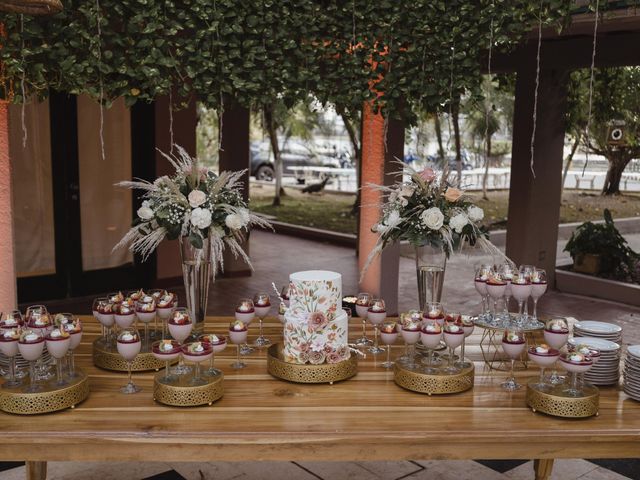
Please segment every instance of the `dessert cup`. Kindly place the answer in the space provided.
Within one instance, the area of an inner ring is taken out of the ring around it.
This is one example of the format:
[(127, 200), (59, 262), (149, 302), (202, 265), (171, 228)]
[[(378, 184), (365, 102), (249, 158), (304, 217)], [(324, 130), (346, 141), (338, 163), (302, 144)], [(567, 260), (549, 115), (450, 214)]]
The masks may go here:
[(425, 369), (425, 373), (430, 374), (434, 374), (438, 371), (433, 367), (441, 363), (440, 359), (436, 359), (434, 363), (434, 350), (439, 346), (442, 339), (442, 328), (436, 321), (432, 321), (426, 323), (423, 327), (420, 334), (422, 344), (428, 349), (428, 355)]
[[(241, 322), (248, 328), (255, 317), (255, 307), (251, 299), (246, 298), (240, 300), (236, 306), (235, 313), (235, 320)], [(240, 346), (240, 355), (249, 355), (253, 353), (254, 349), (246, 343), (246, 339), (244, 343)]]
[(582, 390), (578, 381), (578, 375), (586, 373), (593, 365), (593, 361), (592, 359), (577, 352), (572, 352), (574, 353), (562, 354), (559, 359), (562, 365), (570, 374), (571, 380), (569, 388), (564, 391), (567, 395), (575, 397), (582, 395)]
[(47, 349), (51, 356), (56, 359), (56, 366), (57, 378), (56, 385), (61, 386), (67, 385), (69, 383), (63, 378), (62, 360), (67, 354), (69, 350), (71, 342), (71, 337), (69, 333), (63, 330), (56, 328), (46, 336), (45, 341)]
[(465, 337), (465, 333), (462, 327), (455, 324), (446, 324), (443, 333), (445, 343), (450, 350), (449, 355), (449, 364), (444, 371), (451, 374), (456, 374), (460, 372), (460, 369), (454, 364), (455, 357), (454, 353), (456, 348), (462, 345)]
[(420, 339), (421, 334), (419, 325), (415, 325), (413, 326), (409, 325), (407, 326), (403, 326), (401, 333), (403, 339), (408, 348), (405, 362), (407, 366), (411, 368), (415, 368), (415, 345)]
[(515, 360), (521, 356), (526, 347), (526, 341), (521, 330), (516, 328), (509, 328), (505, 330), (502, 341), (502, 347), (507, 356), (509, 357), (511, 362), (510, 375), (508, 379), (501, 385), (504, 390), (509, 391), (514, 391), (521, 388), (521, 385), (517, 383), (514, 374)]
[(213, 355), (213, 351), (211, 343), (198, 341), (189, 343), (182, 346), (182, 354), (185, 360), (196, 365), (194, 375), (190, 382), (190, 385), (195, 386), (204, 385), (208, 383), (201, 378), (201, 363), (211, 359)]
[[(175, 309), (171, 317), (167, 323), (168, 330), (170, 335), (181, 344), (189, 337), (193, 329), (193, 323), (186, 308), (180, 307)], [(184, 364), (183, 358), (180, 357), (178, 365), (172, 368), (172, 373), (178, 375), (185, 375), (191, 372), (191, 368)]]
[(133, 383), (131, 370), (133, 361), (140, 352), (142, 344), (139, 333), (133, 329), (128, 330), (124, 330), (117, 336), (117, 349), (119, 354), (124, 358), (127, 363), (128, 369), (128, 383), (120, 389), (120, 392), (124, 394), (134, 394), (140, 392), (141, 388)]
[(475, 328), (475, 323), (472, 318), (467, 316), (461, 317), (462, 321), (462, 328), (464, 332), (464, 340), (462, 344), (461, 352), (460, 357), (458, 363), (461, 368), (469, 368), (471, 365), (471, 363), (466, 361), (465, 358), (466, 340), (473, 332)]
[(179, 357), (181, 353), (181, 346), (179, 342), (175, 340), (164, 340), (157, 341), (152, 344), (151, 350), (154, 357), (159, 360), (165, 362), (165, 375), (160, 379), (161, 383), (170, 384), (176, 381), (179, 377), (171, 374), (169, 366), (171, 362)]
[(388, 369), (392, 368), (394, 364), (390, 359), (391, 346), (396, 340), (398, 336), (398, 333), (396, 329), (396, 322), (388, 321), (390, 322), (384, 322), (380, 332), (380, 338), (383, 344), (387, 345), (387, 352), (386, 361), (381, 364), (382, 367)]
[(9, 378), (3, 383), (2, 388), (12, 388), (23, 384), (20, 380), (16, 378), (16, 366), (15, 357), (18, 353), (18, 342), (20, 338), (20, 332), (18, 328), (9, 329), (5, 327), (0, 333), (0, 352), (9, 358)]
[(231, 364), (231, 367), (235, 369), (242, 369), (247, 366), (241, 359), (241, 344), (246, 343), (248, 332), (247, 326), (239, 321), (235, 321), (230, 327), (228, 334), (230, 339), (232, 343), (236, 344), (237, 348), (237, 358), (235, 362)]
[(374, 343), (368, 350), (371, 354), (376, 355), (385, 351), (385, 349), (379, 346), (378, 340), (379, 326), (386, 318), (386, 309), (384, 301), (381, 299), (373, 299), (370, 304), (367, 314), (367, 318), (374, 327)]
[[(557, 350), (561, 350), (567, 343), (569, 336), (569, 329), (567, 320), (563, 318), (551, 318), (546, 324), (543, 333), (546, 344)], [(557, 369), (554, 369), (549, 380), (551, 384), (556, 385), (564, 382), (564, 378), (559, 375)]]
[(360, 293), (357, 297), (355, 305), (356, 315), (362, 319), (362, 337), (356, 340), (356, 345), (361, 346), (369, 346), (374, 343), (366, 336), (366, 323), (368, 311), (369, 306), (372, 298), (370, 294), (366, 293)]
[(546, 391), (551, 390), (551, 385), (545, 382), (544, 373), (546, 368), (552, 366), (558, 359), (560, 355), (559, 349), (547, 348), (544, 344), (543, 346), (533, 346), (528, 349), (528, 358), (540, 367), (540, 373), (539, 382), (535, 385), (539, 390)]
[(45, 340), (41, 332), (36, 330), (27, 330), (22, 332), (18, 343), (18, 349), (23, 358), (29, 362), (30, 370), (30, 385), (25, 390), (26, 393), (34, 393), (42, 390), (42, 387), (36, 383), (36, 372), (35, 363), (41, 356), (44, 350)]
[(271, 308), (270, 298), (268, 294), (264, 293), (257, 293), (254, 298), (255, 313), (259, 320), (259, 335), (254, 344), (259, 347), (270, 345), (271, 341), (263, 335), (263, 321), (268, 314)]
[(210, 343), (212, 347), (213, 353), (211, 357), (209, 367), (203, 374), (206, 376), (213, 377), (222, 374), (222, 371), (214, 367), (215, 355), (222, 352), (226, 348), (227, 344), (227, 337), (220, 335), (207, 334), (200, 336), (199, 341), (201, 341)]

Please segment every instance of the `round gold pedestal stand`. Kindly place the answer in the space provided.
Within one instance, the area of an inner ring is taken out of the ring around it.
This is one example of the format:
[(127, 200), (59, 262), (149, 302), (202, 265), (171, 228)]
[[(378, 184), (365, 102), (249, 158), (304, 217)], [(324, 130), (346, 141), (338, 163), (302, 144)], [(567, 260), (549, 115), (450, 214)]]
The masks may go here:
[[(95, 366), (107, 370), (121, 372), (128, 372), (128, 368), (127, 363), (124, 358), (118, 353), (116, 343), (106, 344), (101, 337), (93, 342), (93, 361)], [(137, 372), (155, 370), (157, 371), (165, 367), (165, 362), (155, 358), (151, 352), (141, 352), (136, 357), (132, 364), (132, 371)]]
[(355, 354), (351, 354), (350, 358), (341, 362), (332, 364), (326, 363), (317, 365), (307, 364), (297, 364), (285, 362), (282, 355), (282, 344), (274, 344), (268, 348), (267, 355), (267, 362), (268, 372), (274, 377), (296, 383), (307, 383), (312, 384), (327, 383), (332, 384), (353, 377), (357, 372), (357, 358)]
[(73, 408), (89, 396), (89, 384), (87, 375), (80, 370), (76, 369), (77, 378), (69, 380), (69, 384), (61, 387), (55, 384), (55, 379), (44, 385), (42, 391), (26, 394), (25, 389), (29, 386), (29, 378), (24, 379), (24, 384), (15, 388), (0, 388), (0, 410), (8, 413), (24, 415), (29, 415), (49, 413), (69, 408)]
[(474, 383), (474, 367), (472, 363), (468, 367), (461, 369), (460, 373), (450, 374), (445, 372), (442, 367), (438, 369), (438, 373), (434, 374), (421, 373), (422, 366), (418, 362), (415, 368), (411, 368), (406, 365), (400, 364), (396, 362), (394, 366), (394, 380), (397, 385), (408, 390), (429, 395), (450, 394), (463, 392), (473, 387)]
[(598, 388), (586, 382), (583, 387), (583, 395), (578, 397), (570, 396), (563, 392), (567, 385), (559, 385), (549, 391), (543, 391), (537, 388), (537, 381), (531, 381), (527, 386), (527, 392), (526, 397), (527, 405), (531, 408), (533, 412), (541, 412), (553, 416), (568, 418), (584, 418), (598, 415), (599, 405), (599, 392)]
[(211, 405), (223, 396), (224, 392), (224, 385), (223, 383), (224, 375), (220, 374), (214, 377), (201, 377), (207, 384), (195, 386), (188, 384), (193, 379), (192, 375), (182, 375), (177, 377), (177, 381), (170, 383), (162, 383), (161, 379), (165, 376), (164, 371), (155, 375), (154, 380), (153, 396), (155, 401), (166, 405), (184, 407), (192, 406)]

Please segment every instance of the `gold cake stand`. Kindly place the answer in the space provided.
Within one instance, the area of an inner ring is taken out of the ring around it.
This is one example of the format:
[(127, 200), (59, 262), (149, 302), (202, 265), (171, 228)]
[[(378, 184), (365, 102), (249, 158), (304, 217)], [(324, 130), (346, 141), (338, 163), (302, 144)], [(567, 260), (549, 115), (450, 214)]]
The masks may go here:
[(86, 399), (89, 394), (89, 384), (87, 374), (76, 368), (77, 377), (69, 381), (69, 384), (61, 387), (55, 384), (55, 378), (43, 385), (43, 391), (32, 393), (24, 392), (30, 383), (28, 377), (24, 379), (23, 385), (13, 388), (0, 388), (0, 410), (8, 413), (24, 415), (29, 415), (49, 413), (69, 408), (73, 408), (79, 403)]
[(348, 379), (357, 374), (357, 359), (356, 355), (352, 354), (349, 359), (333, 364), (326, 363), (317, 365), (307, 364), (295, 364), (284, 361), (282, 353), (282, 344), (274, 344), (267, 349), (267, 362), (268, 372), (274, 377), (296, 383), (303, 383), (314, 384), (327, 383), (332, 384), (336, 382)]
[(438, 373), (432, 374), (427, 374), (422, 372), (424, 366), (420, 362), (420, 356), (417, 356), (415, 366), (411, 367), (405, 364), (395, 363), (394, 368), (394, 380), (397, 385), (408, 390), (429, 395), (450, 394), (463, 392), (472, 388), (474, 384), (474, 367), (471, 362), (468, 367), (461, 369), (459, 373), (450, 374), (443, 370), (446, 366), (435, 367)]
[(173, 383), (164, 383), (160, 380), (165, 376), (164, 371), (155, 375), (154, 380), (153, 396), (155, 401), (166, 405), (183, 407), (207, 405), (211, 405), (223, 396), (224, 392), (224, 387), (223, 383), (224, 375), (220, 374), (214, 377), (209, 377), (205, 376), (201, 377), (207, 384), (195, 386), (189, 384), (193, 377), (192, 375), (185, 375), (177, 376), (178, 380)]
[[(127, 363), (122, 356), (118, 353), (115, 341), (107, 343), (101, 338), (99, 338), (93, 342), (93, 362), (95, 366), (107, 370), (121, 372), (127, 372), (128, 368)], [(141, 351), (136, 357), (132, 364), (132, 372), (138, 372), (154, 370), (158, 371), (165, 366), (165, 362), (157, 359), (150, 351), (145, 352)], [(170, 363), (174, 363), (178, 360), (176, 360)]]
[(533, 412), (541, 412), (553, 416), (568, 418), (584, 418), (598, 415), (599, 407), (599, 392), (598, 388), (591, 384), (585, 382), (582, 391), (582, 395), (577, 397), (573, 396), (569, 396), (563, 391), (567, 385), (559, 385), (548, 391), (540, 390), (537, 386), (537, 381), (532, 380), (527, 384), (526, 402)]

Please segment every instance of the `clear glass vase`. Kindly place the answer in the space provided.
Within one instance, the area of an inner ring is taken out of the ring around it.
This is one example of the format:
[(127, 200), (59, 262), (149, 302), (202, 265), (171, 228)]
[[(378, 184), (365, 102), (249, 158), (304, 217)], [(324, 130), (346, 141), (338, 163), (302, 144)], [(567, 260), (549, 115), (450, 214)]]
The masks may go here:
[(424, 311), (426, 304), (430, 302), (441, 302), (442, 292), (446, 267), (446, 255), (443, 249), (429, 245), (415, 247), (416, 272), (417, 276), (419, 305), (421, 311)]
[(197, 337), (204, 332), (204, 325), (208, 301), (208, 295), (211, 278), (211, 249), (210, 242), (206, 238), (201, 249), (196, 248), (189, 242), (188, 238), (181, 237), (180, 242), (183, 276), (187, 306), (192, 318), (193, 324), (192, 336)]

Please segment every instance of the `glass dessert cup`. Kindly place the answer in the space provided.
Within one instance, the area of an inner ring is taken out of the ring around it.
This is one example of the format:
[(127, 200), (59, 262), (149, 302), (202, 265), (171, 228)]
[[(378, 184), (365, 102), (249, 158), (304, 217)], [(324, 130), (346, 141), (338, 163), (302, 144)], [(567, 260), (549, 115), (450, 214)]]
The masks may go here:
[(371, 354), (376, 355), (385, 351), (385, 349), (379, 346), (378, 338), (379, 326), (386, 318), (386, 307), (384, 301), (381, 299), (373, 299), (367, 311), (367, 318), (374, 328), (374, 343), (368, 350)]
[(269, 339), (263, 335), (263, 321), (267, 316), (271, 308), (270, 296), (266, 293), (259, 293), (254, 296), (253, 302), (255, 307), (255, 313), (259, 320), (259, 335), (254, 344), (259, 347), (269, 346), (271, 343), (270, 339)]
[(391, 345), (397, 340), (398, 334), (396, 327), (396, 322), (392, 321), (385, 321), (381, 328), (380, 335), (380, 339), (383, 344), (387, 345), (386, 351), (387, 351), (386, 357), (386, 361), (380, 365), (384, 368), (389, 369), (393, 367), (395, 362), (391, 361), (390, 358)]
[(511, 364), (509, 377), (505, 382), (501, 384), (502, 388), (507, 391), (514, 391), (519, 389), (523, 386), (517, 383), (514, 374), (515, 360), (521, 356), (526, 347), (526, 342), (523, 334), (520, 329), (510, 327), (505, 330), (502, 341), (502, 347), (504, 352), (510, 359)]
[(531, 295), (533, 302), (533, 309), (532, 318), (537, 321), (537, 304), (540, 297), (546, 292), (547, 288), (547, 278), (545, 270), (536, 268), (533, 273), (531, 280), (532, 284), (532, 288)]
[[(422, 329), (423, 312), (416, 310), (410, 310), (407, 312), (401, 313), (399, 322), (396, 325), (396, 330), (399, 335), (402, 335), (403, 328), (406, 324), (408, 330)], [(405, 343), (404, 354), (396, 359), (396, 363), (405, 364), (409, 363), (409, 344)]]
[(143, 346), (142, 348), (144, 352), (150, 352), (150, 346), (149, 323), (157, 319), (157, 309), (154, 297), (150, 296), (144, 296), (135, 302), (135, 313), (137, 318), (144, 326)]
[(121, 303), (115, 307), (114, 320), (117, 326), (122, 330), (129, 329), (134, 323), (136, 319), (134, 308), (127, 305), (128, 304)]
[(487, 293), (493, 301), (493, 312), (494, 318), (499, 318), (501, 313), (498, 309), (498, 304), (499, 300), (504, 298), (507, 287), (507, 282), (502, 278), (500, 274), (493, 270), (486, 282)]
[(2, 388), (11, 388), (16, 387), (22, 384), (21, 380), (17, 379), (16, 374), (16, 366), (15, 357), (18, 353), (18, 342), (20, 338), (20, 332), (18, 327), (13, 329), (3, 329), (0, 333), (0, 352), (9, 359), (9, 366), (8, 379), (3, 383)]
[[(53, 329), (53, 323), (51, 317), (46, 308), (42, 305), (35, 305), (27, 308), (25, 316), (25, 323), (27, 328), (40, 333), (43, 338)], [(49, 362), (39, 357), (35, 366), (35, 372), (36, 380), (43, 381), (51, 379), (54, 375), (51, 371)]]
[(492, 266), (487, 264), (481, 264), (476, 269), (474, 280), (474, 285), (476, 290), (481, 297), (481, 312), (479, 316), (480, 318), (484, 318), (488, 316), (489, 312), (488, 294), (486, 286), (486, 283), (489, 277), (489, 275), (492, 269)]
[(468, 316), (461, 316), (462, 322), (462, 328), (464, 332), (464, 337), (463, 342), (461, 348), (461, 352), (460, 357), (456, 365), (461, 368), (467, 368), (471, 367), (471, 363), (466, 361), (465, 356), (466, 339), (472, 334), (475, 328), (475, 324), (472, 318)]
[(551, 391), (552, 385), (546, 382), (544, 374), (546, 368), (551, 366), (556, 363), (560, 355), (559, 350), (551, 348), (546, 345), (531, 346), (527, 351), (529, 360), (539, 366), (540, 372), (539, 382), (533, 385), (539, 390), (544, 391)]
[[(181, 344), (189, 337), (193, 329), (193, 323), (187, 309), (183, 307), (180, 307), (175, 309), (172, 315), (167, 322), (168, 330), (170, 335)], [(178, 375), (185, 375), (191, 373), (191, 368), (185, 364), (181, 355), (178, 365), (172, 368), (171, 373)]]
[(82, 325), (79, 319), (76, 319), (75, 324), (69, 325), (67, 330), (70, 335), (70, 343), (69, 350), (67, 355), (68, 373), (69, 378), (73, 379), (79, 377), (79, 376), (75, 369), (75, 358), (74, 354), (75, 350), (81, 342), (83, 331)]
[(43, 390), (42, 386), (37, 384), (35, 362), (41, 357), (44, 350), (45, 340), (41, 332), (36, 330), (27, 330), (22, 332), (18, 341), (18, 350), (22, 357), (29, 362), (30, 372), (30, 385), (25, 390), (26, 393), (33, 393)]
[(222, 374), (222, 371), (214, 367), (215, 355), (222, 352), (226, 348), (227, 344), (227, 338), (221, 335), (207, 334), (199, 336), (199, 340), (203, 342), (207, 342), (211, 345), (213, 352), (210, 361), (208, 369), (203, 372), (203, 375), (211, 377), (214, 377)]
[(500, 265), (496, 268), (501, 277), (506, 283), (506, 287), (504, 297), (504, 303), (503, 316), (507, 319), (509, 319), (509, 302), (512, 295), (511, 290), (511, 282), (513, 278), (515, 272), (513, 267), (509, 263), (500, 264)]
[(562, 354), (559, 359), (562, 365), (570, 374), (570, 387), (564, 390), (565, 394), (572, 397), (577, 397), (583, 394), (582, 386), (580, 385), (578, 376), (587, 372), (593, 365), (593, 360), (590, 358), (575, 351), (574, 353)]
[(71, 337), (69, 333), (63, 330), (56, 328), (46, 336), (45, 341), (46, 346), (49, 353), (56, 361), (56, 374), (57, 376), (56, 385), (61, 386), (68, 385), (68, 381), (64, 379), (63, 373), (62, 362), (69, 350), (71, 342)]
[(450, 350), (449, 357), (449, 365), (443, 370), (447, 373), (452, 374), (460, 373), (460, 368), (455, 365), (454, 361), (455, 357), (454, 355), (455, 349), (463, 344), (465, 336), (464, 329), (456, 324), (446, 324), (443, 333), (445, 343)]
[(94, 300), (92, 309), (95, 319), (101, 324), (102, 330), (102, 339), (105, 345), (107, 345), (111, 338), (111, 329), (113, 326), (115, 321), (113, 311), (113, 306), (106, 297), (101, 297)]
[(420, 339), (420, 326), (418, 325), (406, 324), (408, 325), (403, 326), (401, 332), (402, 337), (405, 343), (408, 347), (408, 352), (405, 359), (402, 363), (406, 364), (410, 368), (416, 368), (415, 357), (416, 357), (415, 346)]
[(178, 299), (176, 294), (162, 291), (161, 297), (156, 301), (156, 312), (157, 316), (162, 322), (162, 339), (165, 339), (168, 335), (168, 331), (167, 322), (176, 307), (178, 307)]
[(24, 326), (24, 320), (20, 311), (18, 310), (14, 310), (1, 315), (0, 322), (0, 331), (12, 330), (16, 328)]
[(120, 392), (124, 394), (134, 394), (143, 390), (132, 381), (132, 364), (136, 357), (141, 351), (142, 344), (139, 333), (134, 329), (125, 329), (117, 336), (117, 352), (123, 357), (127, 363), (128, 371), (128, 383), (124, 386), (120, 388)]
[(359, 293), (356, 302), (355, 307), (357, 316), (362, 319), (362, 337), (356, 340), (356, 345), (361, 346), (368, 346), (373, 345), (373, 341), (366, 337), (366, 325), (368, 310), (370, 303), (372, 299), (371, 295), (367, 293)]
[[(567, 320), (565, 318), (557, 317), (548, 320), (543, 331), (545, 342), (547, 344), (553, 349), (560, 350), (566, 345), (569, 337), (569, 329)], [(564, 378), (559, 375), (557, 369), (554, 368), (549, 380), (552, 385), (557, 385), (564, 382)]]
[(188, 382), (193, 386), (199, 386), (204, 385), (208, 382), (202, 379), (201, 372), (201, 363), (205, 361), (210, 360), (213, 355), (213, 350), (210, 343), (197, 341), (195, 342), (188, 343), (182, 346), (182, 355), (185, 360), (195, 365), (194, 374), (193, 378)]
[(511, 286), (510, 287), (512, 295), (518, 304), (518, 314), (526, 316), (527, 315), (524, 308), (525, 303), (531, 294), (532, 288), (530, 279), (520, 272), (515, 274), (511, 282)]
[(181, 351), (181, 344), (176, 340), (169, 340), (165, 339), (152, 343), (151, 350), (154, 357), (159, 360), (165, 362), (165, 375), (158, 380), (162, 383), (167, 384), (175, 383), (178, 379), (178, 376), (172, 375), (169, 367), (170, 363), (180, 357)]
[(248, 366), (241, 360), (241, 344), (246, 343), (248, 332), (248, 328), (240, 321), (235, 321), (230, 327), (228, 335), (231, 342), (237, 346), (237, 357), (235, 362), (231, 364), (231, 367), (235, 369), (242, 369)]
[(438, 358), (434, 359), (434, 350), (439, 346), (442, 339), (442, 327), (435, 321), (429, 321), (424, 324), (420, 333), (422, 344), (427, 348), (428, 352), (427, 362), (424, 371), (427, 374), (433, 374), (437, 373), (437, 369), (433, 366), (439, 366), (442, 361)]
[[(248, 329), (256, 314), (254, 305), (251, 299), (246, 298), (240, 300), (237, 305), (235, 311), (235, 317), (236, 321), (242, 322)], [(240, 355), (249, 355), (253, 353), (254, 349), (246, 343), (246, 338), (245, 341), (240, 348)]]

